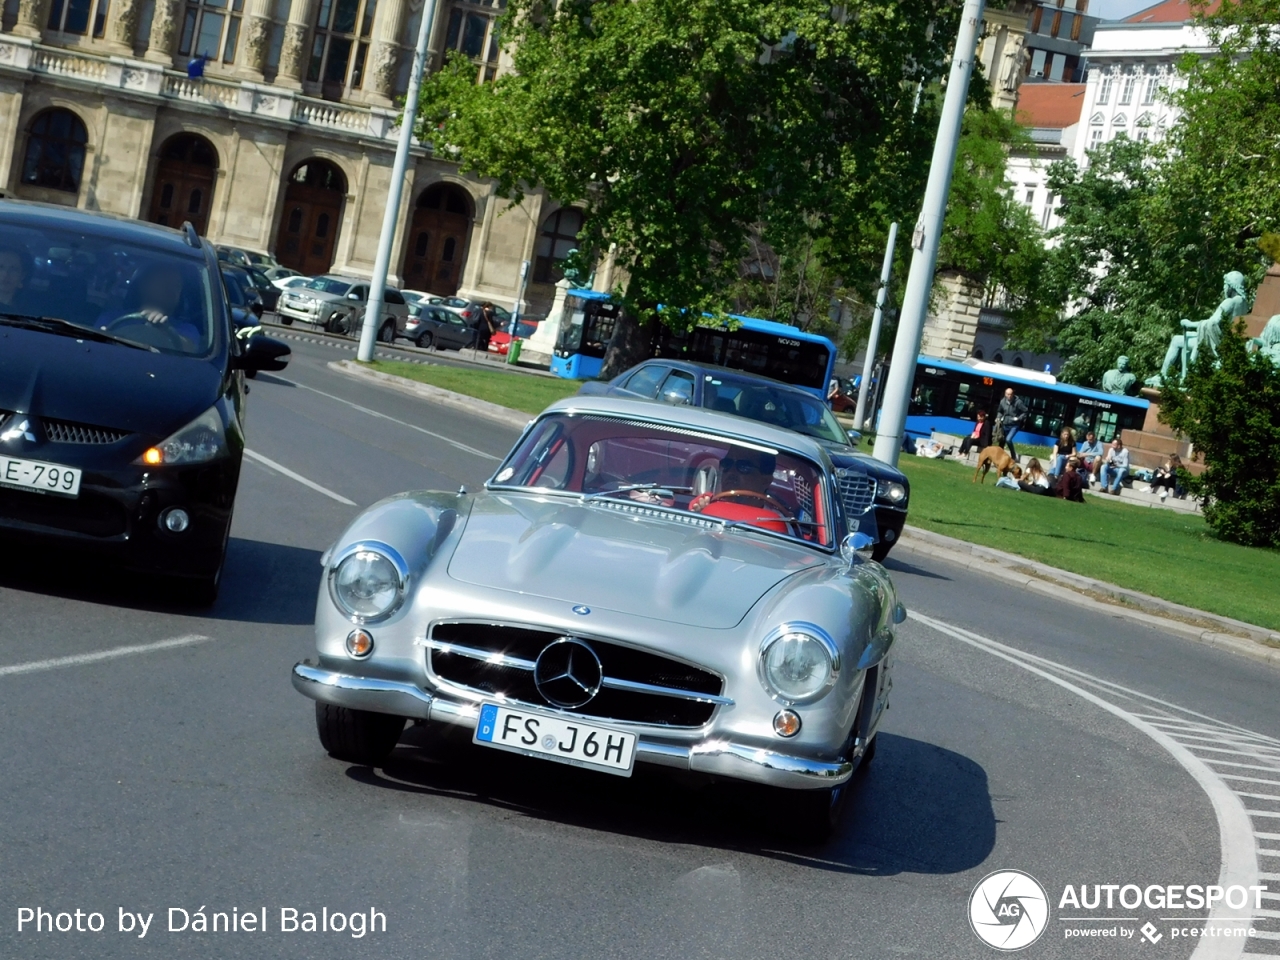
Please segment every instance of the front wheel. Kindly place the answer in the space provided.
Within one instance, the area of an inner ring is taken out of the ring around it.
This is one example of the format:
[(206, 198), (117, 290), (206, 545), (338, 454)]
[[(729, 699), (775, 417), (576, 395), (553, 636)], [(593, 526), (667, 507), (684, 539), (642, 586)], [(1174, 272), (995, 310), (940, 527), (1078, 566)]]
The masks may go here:
[(842, 814), (851, 783), (847, 782), (835, 787), (811, 790), (799, 790), (779, 789), (782, 794), (783, 828), (788, 836), (803, 843), (822, 843), (829, 839)]
[(388, 757), (396, 745), (405, 725), (405, 718), (317, 702), (315, 706), (317, 731), (323, 747), (335, 759), (367, 766), (378, 766)]
[(396, 327), (394, 321), (388, 321), (384, 323), (379, 332), (378, 340), (386, 344), (390, 344), (394, 343), (396, 332)]
[(424, 331), (418, 338), (416, 342), (416, 346), (423, 349), (428, 349), (432, 347), (433, 343), (433, 338), (430, 331)]
[(287, 326), (291, 326), (293, 323), (293, 318), (281, 315), (278, 315), (278, 318), (283, 325)]
[(881, 540), (874, 545), (872, 552), (872, 560), (878, 563), (882, 563), (888, 557), (894, 543)]

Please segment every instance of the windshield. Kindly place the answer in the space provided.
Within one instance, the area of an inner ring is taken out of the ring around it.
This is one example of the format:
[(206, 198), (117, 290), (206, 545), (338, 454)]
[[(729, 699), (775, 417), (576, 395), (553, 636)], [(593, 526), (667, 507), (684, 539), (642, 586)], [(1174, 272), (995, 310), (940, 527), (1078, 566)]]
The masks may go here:
[(577, 495), (592, 503), (689, 523), (696, 517), (826, 546), (834, 542), (826, 481), (822, 470), (810, 461), (764, 445), (708, 433), (606, 416), (557, 414), (542, 418), (531, 428), (490, 481), (490, 488), (525, 488), (541, 492)]
[(211, 277), (203, 256), (194, 250), (188, 255), (89, 232), (26, 222), (0, 222), (0, 313), (22, 316), (49, 317), (106, 332), (119, 339), (169, 353), (206, 356), (215, 342), (214, 290), (218, 281)]
[(304, 284), (308, 289), (312, 289), (330, 294), (339, 295), (344, 295), (352, 284), (348, 281), (335, 279), (326, 277), (317, 277)]
[(809, 394), (772, 385), (714, 378), (707, 376), (703, 393), (703, 406), (710, 409), (733, 414), (798, 432), (825, 441), (849, 446), (849, 438), (827, 406)]

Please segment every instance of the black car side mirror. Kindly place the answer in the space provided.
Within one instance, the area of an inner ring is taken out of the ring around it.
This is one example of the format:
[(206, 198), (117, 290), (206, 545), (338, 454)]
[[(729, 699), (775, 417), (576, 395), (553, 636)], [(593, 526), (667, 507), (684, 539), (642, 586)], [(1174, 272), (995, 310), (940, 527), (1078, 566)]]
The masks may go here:
[(284, 342), (260, 334), (251, 337), (243, 344), (241, 353), (235, 357), (233, 365), (237, 368), (248, 372), (269, 371), (279, 371), (286, 368), (291, 358), (291, 348)]
[(260, 319), (264, 313), (264, 304), (261, 300), (257, 300), (249, 308), (254, 315)]

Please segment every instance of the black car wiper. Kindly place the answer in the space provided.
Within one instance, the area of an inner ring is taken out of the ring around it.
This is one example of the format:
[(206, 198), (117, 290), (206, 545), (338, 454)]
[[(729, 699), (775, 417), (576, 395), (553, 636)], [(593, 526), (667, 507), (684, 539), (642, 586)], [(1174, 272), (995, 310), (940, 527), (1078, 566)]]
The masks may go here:
[(0, 312), (0, 323), (33, 329), (40, 329), (60, 335), (82, 337), (102, 342), (114, 343), (155, 353), (160, 352), (156, 347), (128, 340), (99, 329), (83, 326), (57, 317), (39, 316)]

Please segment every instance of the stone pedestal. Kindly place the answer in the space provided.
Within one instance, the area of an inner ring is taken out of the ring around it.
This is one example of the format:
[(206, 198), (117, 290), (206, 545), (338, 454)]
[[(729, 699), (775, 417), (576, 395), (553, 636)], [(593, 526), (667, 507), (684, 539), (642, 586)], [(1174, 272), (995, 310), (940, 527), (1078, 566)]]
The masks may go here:
[(982, 289), (962, 275), (954, 272), (943, 272), (938, 275), (936, 282), (944, 292), (937, 313), (930, 313), (926, 318), (920, 349), (922, 355), (955, 361), (963, 360), (971, 354), (976, 340), (982, 300)]
[(1160, 408), (1158, 399), (1151, 399), (1142, 430), (1124, 430), (1121, 434), (1121, 440), (1129, 450), (1131, 469), (1147, 468), (1154, 470), (1162, 466), (1165, 460), (1175, 453), (1179, 456), (1185, 468), (1195, 476), (1204, 472), (1204, 463), (1192, 462), (1191, 444), (1177, 435), (1169, 426), (1159, 421), (1158, 416)]
[(541, 322), (533, 335), (524, 343), (521, 354), (521, 362), (542, 367), (549, 367), (564, 319), (565, 305), (568, 291), (572, 285), (566, 278), (557, 282), (554, 301), (545, 320)]
[(1280, 314), (1280, 263), (1273, 263), (1256, 291), (1251, 311), (1245, 319), (1247, 337), (1258, 337), (1266, 324), (1271, 317)]

